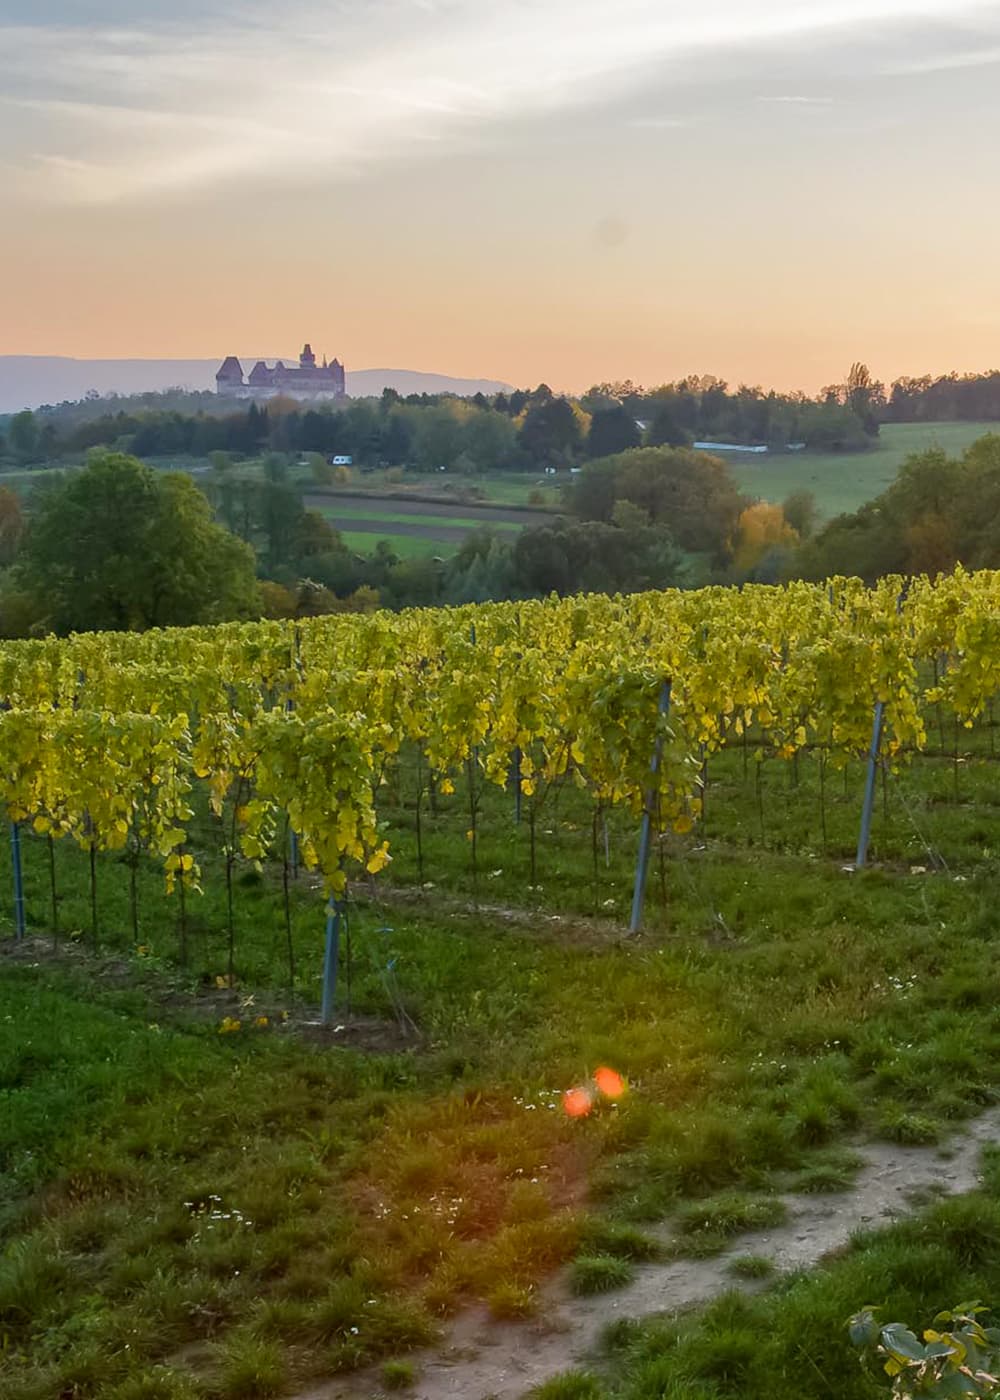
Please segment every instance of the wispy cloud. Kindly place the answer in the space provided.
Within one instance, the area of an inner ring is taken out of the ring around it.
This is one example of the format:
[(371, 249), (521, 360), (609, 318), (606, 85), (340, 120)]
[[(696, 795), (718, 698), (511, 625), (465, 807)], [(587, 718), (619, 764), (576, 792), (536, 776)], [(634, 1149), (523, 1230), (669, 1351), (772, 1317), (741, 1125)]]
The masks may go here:
[(776, 95), (774, 96), (759, 96), (757, 100), (763, 104), (828, 107), (833, 105), (834, 99), (829, 97), (798, 95)]
[[(29, 196), (104, 202), (151, 196), (261, 175), (328, 182), (412, 151), (472, 141), (483, 128), (615, 99), (695, 55), (759, 42), (813, 36), (823, 29), (955, 14), (954, 0), (779, 0), (700, 0), (617, 0), (509, 0), (488, 7), (479, 0), (289, 0), (279, 7), (251, 0), (241, 9), (211, 8), (175, 23), (142, 19), (140, 3), (127, 24), (115, 18), (121, 8), (108, 0), (107, 21), (89, 26), (43, 25), (0, 26), (0, 85), (7, 94), (0, 125), (16, 128), (8, 140)], [(665, 129), (680, 119), (653, 117), (636, 120)], [(818, 103), (820, 99), (792, 96), (769, 100)]]
[(1000, 63), (1000, 45), (963, 51), (955, 53), (946, 53), (909, 60), (900, 61), (885, 65), (882, 71), (887, 75), (894, 76), (927, 75), (940, 72), (996, 65)]
[(631, 129), (646, 130), (679, 130), (691, 128), (694, 124), (692, 118), (653, 116), (632, 118), (625, 123)]

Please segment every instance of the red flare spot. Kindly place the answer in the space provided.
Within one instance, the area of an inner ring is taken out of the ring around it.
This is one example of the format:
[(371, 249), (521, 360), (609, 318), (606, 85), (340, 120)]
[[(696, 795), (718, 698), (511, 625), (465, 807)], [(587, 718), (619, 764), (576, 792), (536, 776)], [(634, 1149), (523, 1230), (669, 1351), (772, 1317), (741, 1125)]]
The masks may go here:
[(602, 1095), (610, 1099), (615, 1100), (622, 1098), (626, 1091), (625, 1081), (619, 1073), (609, 1067), (600, 1067), (595, 1072), (593, 1077), (595, 1085)]
[(579, 1118), (589, 1114), (593, 1106), (593, 1096), (587, 1087), (575, 1087), (565, 1092), (563, 1096), (563, 1105), (565, 1113), (572, 1118)]

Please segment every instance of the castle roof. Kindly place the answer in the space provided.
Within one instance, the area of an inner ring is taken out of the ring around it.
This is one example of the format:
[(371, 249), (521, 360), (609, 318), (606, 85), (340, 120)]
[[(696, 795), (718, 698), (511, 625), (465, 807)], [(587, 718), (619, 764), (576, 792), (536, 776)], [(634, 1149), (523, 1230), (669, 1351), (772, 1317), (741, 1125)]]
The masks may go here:
[(240, 362), (236, 356), (227, 356), (216, 375), (216, 379), (238, 379), (242, 382), (243, 372)]

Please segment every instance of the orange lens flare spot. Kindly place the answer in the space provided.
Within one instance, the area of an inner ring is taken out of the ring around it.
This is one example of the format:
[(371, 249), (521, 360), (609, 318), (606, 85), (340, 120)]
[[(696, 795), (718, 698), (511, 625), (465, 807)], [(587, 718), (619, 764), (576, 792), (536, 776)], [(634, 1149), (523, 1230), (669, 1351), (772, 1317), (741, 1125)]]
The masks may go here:
[(616, 1071), (607, 1067), (600, 1067), (595, 1072), (593, 1077), (595, 1085), (602, 1095), (610, 1099), (615, 1100), (622, 1098), (626, 1091), (626, 1084), (624, 1078)]
[(587, 1087), (575, 1087), (565, 1092), (563, 1096), (563, 1105), (565, 1113), (570, 1117), (575, 1118), (586, 1116), (591, 1112), (593, 1105), (593, 1096)]

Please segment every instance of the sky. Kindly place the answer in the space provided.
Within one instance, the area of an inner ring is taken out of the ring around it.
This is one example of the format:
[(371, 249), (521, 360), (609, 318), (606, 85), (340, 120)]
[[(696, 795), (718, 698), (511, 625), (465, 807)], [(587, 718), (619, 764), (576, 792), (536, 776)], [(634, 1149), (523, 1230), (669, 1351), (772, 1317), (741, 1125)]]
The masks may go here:
[(40, 0), (0, 0), (0, 353), (149, 358), (290, 354), (305, 341), (351, 368), (403, 367), (576, 390), (609, 378), (656, 384), (693, 372), (813, 393), (863, 358), (879, 377), (1000, 367), (1000, 181), (1000, 0), (403, 0)]

